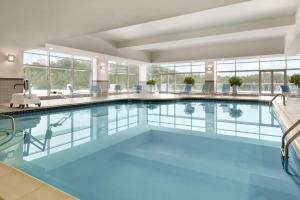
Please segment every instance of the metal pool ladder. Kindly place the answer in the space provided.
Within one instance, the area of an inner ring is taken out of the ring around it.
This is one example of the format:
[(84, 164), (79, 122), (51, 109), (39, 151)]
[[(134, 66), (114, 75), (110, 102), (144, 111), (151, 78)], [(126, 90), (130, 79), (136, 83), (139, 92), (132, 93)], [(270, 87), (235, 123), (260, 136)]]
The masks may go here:
[(273, 102), (277, 97), (282, 96), (283, 100), (283, 104), (285, 107), (286, 103), (286, 96), (283, 94), (279, 94), (275, 95), (269, 103), (270, 107), (271, 106)]
[(287, 140), (286, 145), (285, 143), (285, 139), (288, 134), (300, 124), (300, 119), (294, 123), (288, 130), (286, 130), (282, 137), (281, 144), (281, 150), (282, 156), (286, 159), (288, 159), (289, 151), (289, 147), (292, 142), (298, 137), (300, 136), (300, 130), (295, 133), (292, 137)]
[(3, 114), (0, 114), (0, 117), (7, 118), (9, 118), (11, 121), (11, 131), (12, 129), (11, 134), (11, 135), (15, 135), (16, 129), (15, 120), (12, 116)]

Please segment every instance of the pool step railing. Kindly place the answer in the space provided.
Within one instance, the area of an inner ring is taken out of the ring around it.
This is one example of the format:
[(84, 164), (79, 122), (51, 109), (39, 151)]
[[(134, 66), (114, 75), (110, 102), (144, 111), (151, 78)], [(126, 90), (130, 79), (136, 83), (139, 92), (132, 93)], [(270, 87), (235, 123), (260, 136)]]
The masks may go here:
[(10, 119), (11, 123), (11, 134), (14, 135), (15, 135), (16, 131), (16, 125), (15, 118), (11, 117), (13, 116), (1, 114), (0, 115), (1, 118), (6, 118)]
[(286, 158), (287, 160), (289, 153), (289, 147), (292, 142), (298, 137), (300, 136), (300, 130), (296, 132), (293, 136), (288, 139), (286, 143), (285, 142), (286, 138), (292, 130), (294, 130), (300, 123), (300, 119), (294, 123), (290, 128), (286, 130), (282, 137), (281, 142), (281, 150), (282, 156)]
[(274, 96), (269, 103), (270, 107), (271, 106), (275, 99), (280, 96), (283, 98), (283, 104), (285, 107), (286, 103), (286, 96), (283, 94), (278, 94)]

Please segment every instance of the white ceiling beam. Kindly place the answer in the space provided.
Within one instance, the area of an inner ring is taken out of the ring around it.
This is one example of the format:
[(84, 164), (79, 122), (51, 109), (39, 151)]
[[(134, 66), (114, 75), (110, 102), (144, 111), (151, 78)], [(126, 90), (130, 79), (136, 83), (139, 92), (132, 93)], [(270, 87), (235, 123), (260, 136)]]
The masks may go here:
[(0, 46), (21, 47), (28, 47), (36, 45), (43, 45), (48, 42), (83, 35), (94, 33), (137, 24), (187, 14), (243, 2), (248, 0), (162, 0), (157, 2), (146, 0), (128, 0), (124, 1), (116, 0), (52, 0), (45, 1), (41, 0), (28, 0), (24, 1), (16, 0), (6, 0), (0, 2), (0, 22), (1, 26), (0, 37)]
[[(290, 17), (285, 17), (272, 19), (262, 20), (247, 23), (232, 25), (230, 25), (202, 30), (204, 29), (189, 32), (177, 33), (173, 34), (161, 35), (153, 37), (145, 38), (137, 40), (127, 41), (120, 42), (116, 44), (117, 48), (129, 48), (137, 50), (146, 50), (156, 48), (160, 47), (159, 46), (175, 44), (175, 45), (180, 43), (183, 44), (186, 42), (191, 43), (202, 38), (207, 40), (207, 37), (211, 37), (223, 35), (231, 35), (236, 36), (236, 33), (248, 32), (251, 31), (269, 29), (269, 31), (276, 30), (278, 34), (278, 26), (281, 30), (284, 26), (284, 31), (296, 22), (293, 16)], [(269, 33), (272, 35), (272, 32)]]
[(244, 57), (259, 56), (263, 55), (284, 54), (284, 37), (278, 38), (272, 38), (260, 40), (250, 41), (243, 41), (226, 43), (214, 45), (201, 46), (197, 46), (157, 52), (153, 52), (151, 60), (152, 63), (173, 62), (179, 61), (200, 60), (205, 60), (227, 58)]

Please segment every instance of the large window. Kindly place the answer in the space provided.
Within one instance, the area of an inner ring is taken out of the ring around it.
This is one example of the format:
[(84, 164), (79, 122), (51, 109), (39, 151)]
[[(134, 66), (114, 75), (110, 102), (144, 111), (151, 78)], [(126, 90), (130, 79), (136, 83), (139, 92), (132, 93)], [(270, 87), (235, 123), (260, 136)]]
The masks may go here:
[[(289, 80), (292, 75), (295, 74), (299, 74), (300, 76), (300, 56), (289, 56), (291, 57), (287, 57), (287, 80)], [(297, 86), (290, 84), (292, 91), (295, 91), (296, 93), (297, 89), (298, 91)]]
[(216, 62), (217, 68), (217, 80), (216, 78), (217, 86), (217, 92), (222, 92), (222, 86), (225, 84), (229, 84), (228, 81), (230, 77), (234, 76), (238, 76), (243, 80), (243, 84), (242, 86), (238, 88), (239, 93), (256, 94), (258, 94), (259, 90), (259, 64), (258, 59), (240, 59), (238, 60), (234, 60), (220, 61)]
[(156, 80), (158, 82), (159, 86), (160, 92), (182, 92), (184, 89), (184, 81), (185, 77), (190, 76), (192, 76), (195, 80), (195, 84), (193, 90), (194, 91), (201, 91), (205, 80), (205, 63), (203, 62), (196, 62), (190, 63), (181, 63), (169, 64), (153, 65), (151, 68), (151, 78)]
[[(221, 61), (217, 61), (217, 72), (216, 77), (217, 87), (217, 91), (221, 92), (223, 84), (228, 84), (228, 79), (232, 76), (239, 76), (243, 81), (243, 85), (237, 89), (240, 94), (259, 94), (259, 88), (261, 87), (262, 92), (268, 89), (270, 90), (272, 83), (274, 86), (274, 92), (280, 92), (280, 85), (284, 85), (291, 75), (300, 72), (300, 56), (295, 56), (293, 57), (267, 57), (247, 59), (242, 59)], [(265, 80), (265, 74), (270, 74), (269, 82)], [(287, 77), (283, 76), (287, 73)], [(261, 81), (260, 79), (260, 72), (261, 73)], [(271, 74), (274, 74), (272, 79)], [(260, 80), (262, 85), (260, 87)]]
[(139, 79), (139, 70), (138, 66), (132, 65), (126, 65), (118, 64), (114, 62), (109, 62), (109, 70), (110, 92), (115, 92), (115, 89), (116, 85), (120, 85), (122, 93), (123, 92), (127, 92), (134, 91)]
[(25, 79), (28, 79), (32, 85), (32, 92), (40, 96), (46, 96), (48, 93), (48, 89), (49, 85), (48, 83), (49, 77), (48, 79), (49, 61), (48, 52), (46, 51), (32, 50), (34, 51), (24, 52), (24, 67)]
[(56, 91), (63, 94), (71, 94), (67, 86), (68, 84), (72, 84), (74, 90), (79, 93), (88, 93), (89, 91), (91, 79), (91, 69), (92, 63), (90, 58), (82, 57), (75, 56), (71, 55), (45, 51), (41, 50), (33, 50), (24, 52), (24, 60), (25, 78), (29, 80), (32, 85), (32, 92), (40, 96), (46, 96)]

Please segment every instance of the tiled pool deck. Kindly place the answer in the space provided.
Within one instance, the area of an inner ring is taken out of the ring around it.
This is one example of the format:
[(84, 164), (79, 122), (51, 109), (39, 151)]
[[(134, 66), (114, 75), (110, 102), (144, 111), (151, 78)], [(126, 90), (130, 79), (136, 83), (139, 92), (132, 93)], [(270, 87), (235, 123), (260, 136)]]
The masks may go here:
[(14, 108), (10, 108), (8, 104), (0, 104), (0, 113), (16, 112), (21, 111), (43, 109), (62, 107), (68, 106), (88, 104), (95, 103), (107, 102), (123, 100), (165, 100), (188, 99), (203, 99), (236, 100), (244, 100), (269, 102), (272, 98), (269, 96), (234, 96), (212, 95), (197, 95), (189, 94), (191, 95), (185, 94), (155, 94), (128, 94), (112, 95), (100, 97), (90, 97), (72, 98), (62, 99), (42, 100), (42, 104), (41, 109), (34, 105), (24, 109)]
[(65, 200), (74, 200), (77, 199), (53, 187), (34, 178), (26, 174), (4, 164), (0, 163), (0, 199), (7, 200)]
[[(10, 108), (8, 104), (0, 104), (0, 113), (7, 113), (24, 111), (25, 110), (30, 111), (42, 109), (48, 109), (60, 107), (65, 107), (77, 105), (81, 105), (95, 103), (107, 102), (123, 100), (168, 100), (191, 99), (198, 99), (227, 100), (271, 102), (269, 101), (273, 98), (269, 96), (232, 96), (210, 95), (167, 94), (123, 94), (119, 95), (112, 95), (104, 97), (87, 97), (50, 100), (43, 100), (41, 108), (34, 106), (24, 109), (14, 108)], [(0, 163), (0, 199), (39, 199), (43, 200), (52, 199), (75, 199), (75, 198), (42, 182), (15, 169)], [(287, 98), (287, 106), (283, 106), (281, 99), (279, 97), (273, 104), (283, 124), (286, 128), (289, 127), (300, 118), (300, 98)], [(296, 148), (298, 155), (300, 155), (300, 137), (293, 144)]]

